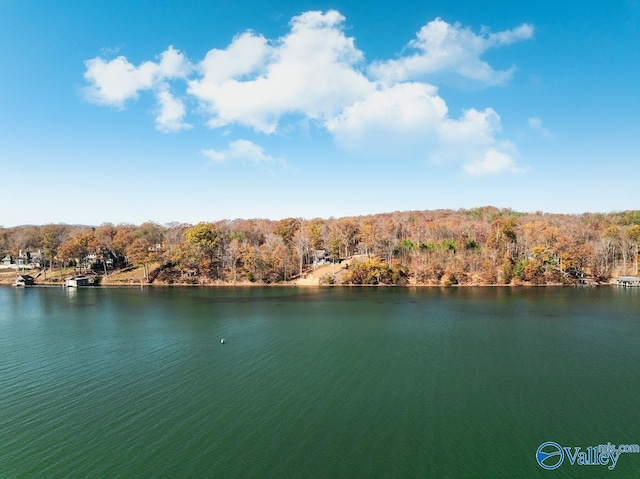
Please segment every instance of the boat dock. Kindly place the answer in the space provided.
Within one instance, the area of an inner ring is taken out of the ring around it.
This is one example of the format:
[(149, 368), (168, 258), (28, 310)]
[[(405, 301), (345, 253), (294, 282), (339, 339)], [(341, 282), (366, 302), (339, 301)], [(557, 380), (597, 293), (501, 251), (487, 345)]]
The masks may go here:
[(88, 286), (98, 286), (100, 282), (100, 277), (96, 276), (76, 275), (65, 279), (65, 286), (70, 288), (74, 288)]
[(616, 279), (615, 284), (619, 286), (626, 287), (640, 287), (640, 277), (636, 276), (621, 276)]

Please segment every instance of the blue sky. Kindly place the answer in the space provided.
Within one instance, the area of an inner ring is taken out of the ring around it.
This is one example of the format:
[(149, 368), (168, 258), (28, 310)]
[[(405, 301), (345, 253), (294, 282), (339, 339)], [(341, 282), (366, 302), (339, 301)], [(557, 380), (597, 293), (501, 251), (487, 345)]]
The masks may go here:
[(0, 0), (0, 206), (0, 225), (67, 223), (206, 221), (237, 218), (329, 217), (395, 211), (494, 205), (523, 211), (576, 212), (636, 209), (640, 207), (640, 47), (640, 4), (637, 0), (561, 2), (466, 1), (324, 2), (279, 0), (268, 2), (67, 0), (63, 2)]

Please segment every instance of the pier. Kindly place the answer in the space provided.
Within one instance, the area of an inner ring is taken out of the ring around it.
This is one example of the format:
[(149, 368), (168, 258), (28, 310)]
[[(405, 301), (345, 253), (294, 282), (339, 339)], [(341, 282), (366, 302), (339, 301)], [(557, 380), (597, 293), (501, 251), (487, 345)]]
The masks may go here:
[(640, 277), (636, 276), (621, 276), (616, 279), (615, 284), (619, 286), (626, 287), (640, 287)]

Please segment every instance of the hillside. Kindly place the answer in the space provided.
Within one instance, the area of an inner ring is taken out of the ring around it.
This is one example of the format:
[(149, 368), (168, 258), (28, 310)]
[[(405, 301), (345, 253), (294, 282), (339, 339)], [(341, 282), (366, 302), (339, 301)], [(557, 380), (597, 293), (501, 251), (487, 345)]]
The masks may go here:
[[(322, 219), (287, 218), (276, 221), (264, 219), (242, 219), (202, 222), (195, 225), (176, 223), (164, 225), (149, 222), (138, 225), (115, 225), (107, 223), (94, 227), (57, 224), (0, 228), (0, 253), (3, 262), (20, 261), (47, 266), (47, 282), (59, 283), (63, 277), (73, 274), (74, 267), (102, 274), (104, 285), (159, 284), (295, 284), (300, 285), (333, 284), (451, 285), (496, 284), (577, 284), (585, 281), (606, 282), (618, 275), (638, 275), (640, 235), (640, 211), (574, 214), (527, 213), (492, 207), (464, 210), (406, 211), (365, 216)], [(13, 282), (16, 273), (3, 272), (0, 279), (4, 284)], [(45, 281), (43, 272), (37, 281)]]

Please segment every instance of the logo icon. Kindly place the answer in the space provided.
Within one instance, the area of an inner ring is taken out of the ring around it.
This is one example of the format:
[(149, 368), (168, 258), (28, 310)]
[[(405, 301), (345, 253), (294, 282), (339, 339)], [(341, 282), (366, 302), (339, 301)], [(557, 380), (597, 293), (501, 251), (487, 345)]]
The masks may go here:
[(562, 447), (558, 444), (552, 441), (548, 441), (540, 445), (536, 453), (536, 460), (541, 467), (547, 470), (553, 470), (559, 467), (563, 463), (564, 455)]

